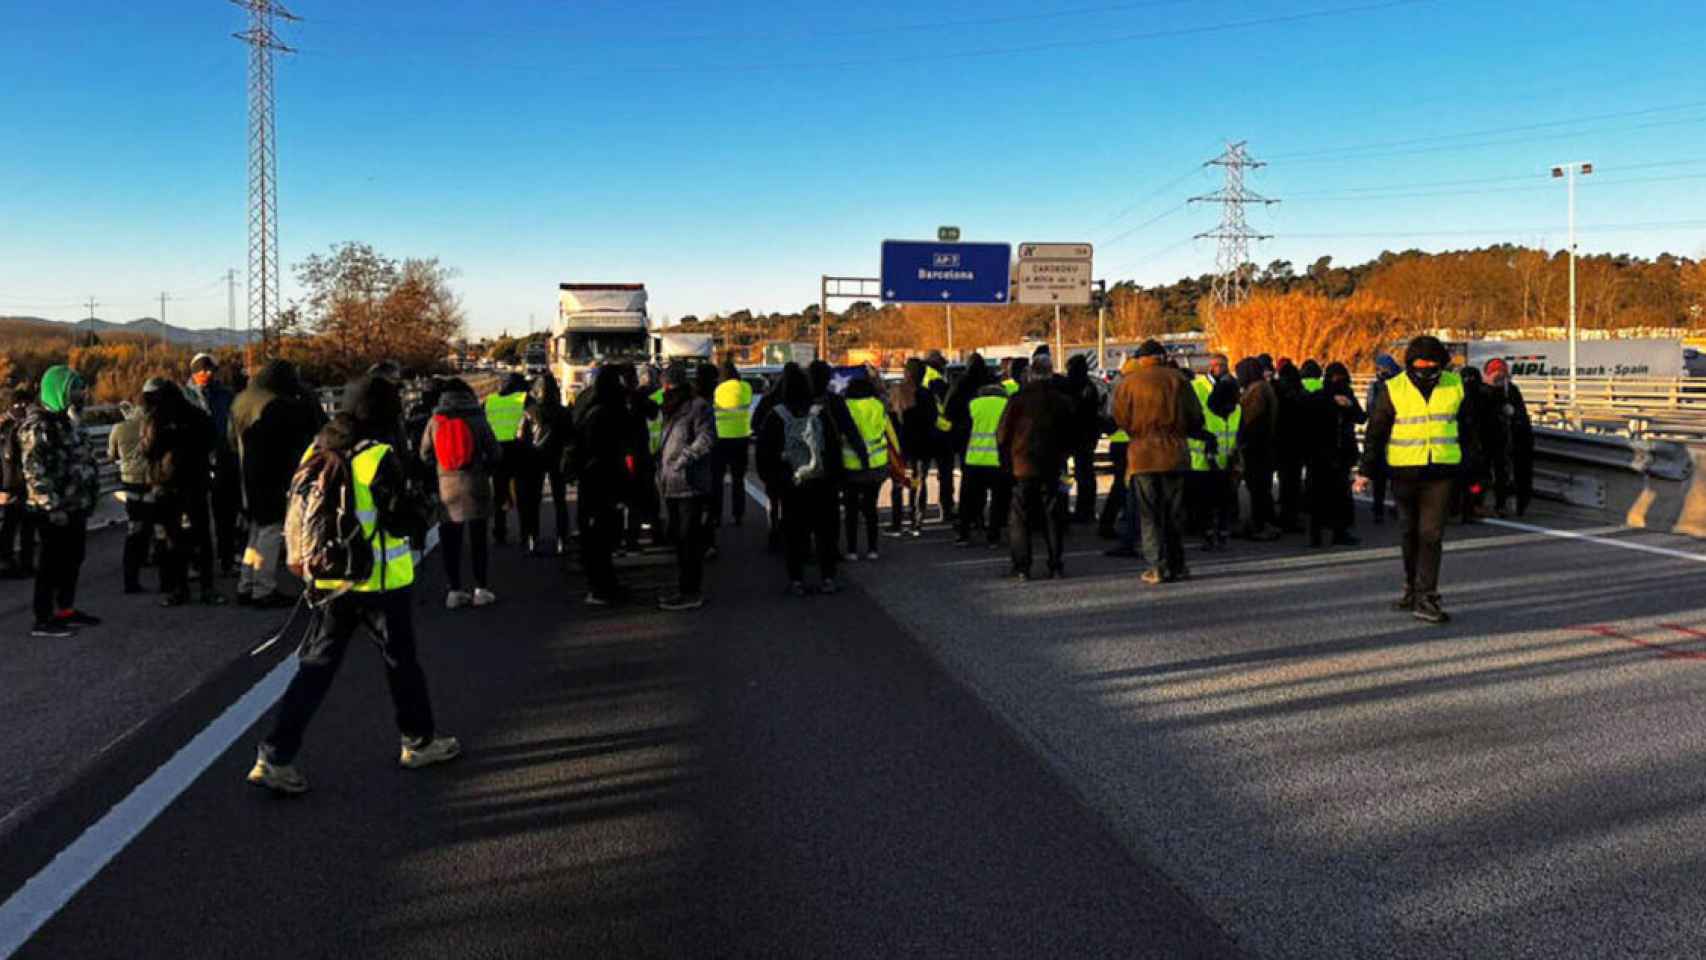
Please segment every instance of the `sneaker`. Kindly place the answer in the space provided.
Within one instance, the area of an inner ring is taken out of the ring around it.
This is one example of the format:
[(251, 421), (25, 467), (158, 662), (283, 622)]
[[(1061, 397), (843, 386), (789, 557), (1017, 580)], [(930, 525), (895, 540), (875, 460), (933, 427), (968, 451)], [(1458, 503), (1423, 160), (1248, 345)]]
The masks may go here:
[(702, 607), (704, 602), (701, 595), (684, 595), (678, 594), (662, 598), (659, 602), (659, 609), (670, 612), (681, 612), (693, 610)]
[(1020, 583), (1027, 583), (1032, 580), (1032, 576), (1030, 572), (1025, 570), (1012, 571), (1010, 575), (1014, 580)]
[(82, 611), (73, 609), (73, 610), (61, 612), (56, 618), (60, 623), (73, 627), (93, 627), (101, 625), (102, 621), (100, 618)]
[(53, 621), (38, 622), (32, 627), (31, 636), (36, 638), (57, 639), (67, 639), (75, 636), (75, 632), (69, 627), (61, 623)]
[(1160, 569), (1152, 567), (1147, 570), (1141, 575), (1140, 580), (1144, 583), (1150, 585), (1159, 585), (1166, 581), (1166, 579)]
[(452, 590), (447, 593), (445, 604), (447, 609), (454, 610), (462, 608), (472, 603), (472, 595), (466, 591)]
[(449, 736), (436, 736), (424, 742), (411, 738), (403, 738), (399, 761), (402, 768), (417, 769), (451, 760), (460, 755), (461, 747), (457, 738)]
[(299, 795), (305, 793), (308, 789), (307, 781), (294, 765), (286, 764), (275, 764), (262, 757), (257, 757), (256, 763), (246, 777), (247, 782), (286, 795)]
[(859, 559), (859, 554), (856, 552), (845, 552), (842, 558), (845, 562), (857, 562)]
[(1443, 624), (1449, 622), (1450, 616), (1441, 607), (1438, 598), (1427, 597), (1417, 599), (1412, 612), (1413, 618), (1431, 624)]
[(588, 592), (584, 599), (584, 605), (598, 607), (608, 607), (612, 605), (612, 599), (600, 595), (594, 592)]
[(909, 532), (909, 536), (916, 538), (922, 538), (922, 528), (914, 527)]
[(866, 553), (864, 559), (871, 562), (878, 561), (880, 558), (879, 552), (873, 548)]
[(555, 542), (555, 551), (556, 555), (561, 556), (566, 555), (568, 551), (567, 543), (567, 539), (563, 537), (558, 537)]
[(1417, 601), (1414, 594), (1407, 590), (1400, 598), (1391, 604), (1391, 610), (1398, 612), (1409, 612), (1415, 610)]
[(493, 592), (488, 589), (483, 588), (476, 588), (473, 592), (471, 602), (474, 607), (479, 608), (492, 605), (497, 602), (497, 598)]
[(819, 590), (820, 593), (826, 595), (834, 595), (840, 592), (840, 588), (833, 578), (827, 578), (822, 581)]

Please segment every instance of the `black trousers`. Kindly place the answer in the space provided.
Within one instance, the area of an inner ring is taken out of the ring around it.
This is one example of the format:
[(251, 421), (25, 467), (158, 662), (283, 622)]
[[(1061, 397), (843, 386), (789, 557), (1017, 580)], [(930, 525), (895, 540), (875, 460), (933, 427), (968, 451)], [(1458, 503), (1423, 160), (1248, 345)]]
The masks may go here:
[(1385, 469), (1378, 469), (1371, 475), (1372, 513), (1376, 519), (1383, 519), (1386, 513), (1390, 475)]
[(702, 590), (704, 558), (706, 542), (704, 520), (707, 509), (706, 498), (702, 496), (667, 499), (668, 523), (675, 536), (678, 572), (678, 591), (685, 596), (697, 596)]
[(958, 538), (968, 538), (974, 525), (983, 524), (989, 544), (999, 543), (1011, 513), (1012, 491), (1012, 479), (998, 467), (980, 466), (969, 466), (963, 471), (960, 506), (955, 528)]
[(469, 547), (474, 585), (480, 588), (488, 588), (489, 548), (488, 535), (489, 521), (486, 517), (462, 522), (446, 520), (439, 526), (447, 583), (452, 591), (461, 591), (463, 584), (461, 570), (464, 543)]
[(581, 562), (587, 576), (589, 592), (600, 597), (608, 598), (618, 589), (618, 583), (612, 555), (622, 536), (622, 521), (614, 499), (591, 490), (583, 483), (580, 487), (579, 505), (583, 531), (580, 547)]
[(506, 542), (508, 510), (519, 503), (517, 481), (524, 475), (530, 452), (518, 441), (499, 443), (501, 454), (499, 462), (492, 472), (494, 495), (493, 527), (495, 540), (500, 544)]
[(35, 565), (36, 547), (35, 517), (27, 508), (23, 500), (23, 493), (18, 493), (14, 501), (0, 506), (0, 561), (12, 563), (21, 571), (33, 569)]
[(1289, 530), (1297, 528), (1301, 511), (1303, 463), (1283, 461), (1277, 467), (1279, 482), (1278, 524), (1282, 527)]
[(560, 540), (567, 541), (570, 528), (567, 501), (567, 482), (560, 465), (555, 463), (543, 464), (535, 462), (530, 468), (523, 471), (516, 479), (518, 508), (521, 537), (538, 539), (542, 525), (541, 504), (548, 483), (555, 520), (555, 536)]
[(358, 630), (369, 630), (381, 653), (399, 732), (405, 737), (426, 741), (434, 735), (434, 721), (424, 674), (418, 662), (412, 614), (412, 588), (375, 593), (348, 593), (331, 601), (307, 634), (298, 653), (298, 670), (283, 695), (270, 733), (262, 743), (262, 751), (273, 764), (292, 764), (300, 749), (306, 728), (328, 692), (349, 645)]
[(942, 448), (932, 458), (937, 473), (938, 501), (942, 508), (944, 521), (951, 519), (955, 516), (955, 483), (956, 457), (953, 451), (948, 446), (944, 437)]
[(932, 460), (926, 458), (908, 458), (908, 480), (903, 483), (891, 483), (891, 530), (898, 531), (902, 528), (905, 513), (903, 509), (903, 493), (911, 509), (909, 525), (916, 530), (922, 528), (924, 513), (928, 505), (927, 478)]
[(1121, 510), (1126, 506), (1127, 490), (1126, 475), (1128, 444), (1123, 442), (1110, 443), (1110, 454), (1112, 459), (1113, 483), (1110, 493), (1103, 505), (1098, 522), (1099, 529), (1106, 533), (1114, 533)]
[(1228, 534), (1237, 522), (1239, 509), (1236, 485), (1230, 472), (1222, 470), (1194, 471), (1188, 474), (1189, 496), (1191, 503), (1189, 508), (1191, 531), (1202, 534)]
[(1516, 506), (1519, 515), (1524, 515), (1529, 507), (1533, 493), (1533, 454), (1531, 450), (1513, 452), (1511, 459)]
[(1271, 465), (1259, 463), (1247, 466), (1244, 479), (1251, 503), (1251, 512), (1249, 528), (1252, 532), (1274, 525), (1277, 521), (1273, 488), (1275, 471)]
[(1181, 473), (1148, 473), (1136, 475), (1134, 485), (1137, 495), (1143, 552), (1164, 577), (1178, 577), (1187, 572), (1183, 543), (1185, 474)]
[(1014, 572), (1029, 573), (1032, 565), (1033, 527), (1040, 527), (1044, 536), (1048, 571), (1053, 572), (1062, 569), (1067, 519), (1067, 495), (1056, 478), (1029, 478), (1014, 481), (1008, 533)]
[(85, 555), (87, 514), (79, 513), (71, 514), (64, 525), (55, 525), (44, 515), (38, 513), (33, 517), (40, 545), (40, 552), (34, 584), (33, 612), (37, 622), (48, 622), (61, 612), (74, 609), (77, 585)]
[(1096, 519), (1096, 509), (1097, 487), (1095, 465), (1096, 444), (1092, 442), (1086, 445), (1082, 444), (1073, 451), (1072, 458), (1076, 489), (1076, 504), (1073, 514), (1073, 519), (1080, 522), (1087, 522)]
[(1349, 469), (1327, 461), (1309, 464), (1307, 486), (1307, 496), (1310, 514), (1310, 530), (1312, 538), (1317, 532), (1338, 534), (1351, 529), (1354, 521), (1354, 507), (1351, 494)]
[(213, 546), (210, 539), (208, 493), (205, 489), (156, 490), (155, 516), (164, 533), (167, 547), (162, 568), (163, 586), (179, 597), (187, 596), (189, 592), (188, 574), (192, 567), (200, 575), (203, 592), (215, 590)]
[(802, 581), (807, 557), (814, 549), (821, 577), (826, 580), (835, 577), (838, 568), (837, 531), (837, 491), (833, 483), (819, 480), (793, 486), (783, 496), (783, 522), (786, 540), (786, 568), (790, 581)]
[(868, 551), (878, 551), (878, 500), (881, 480), (848, 480), (843, 486), (844, 514), (843, 532), (847, 552), (858, 554), (858, 534), (862, 518)]
[(146, 486), (139, 484), (124, 484), (125, 508), (127, 524), (122, 556), (123, 581), (127, 590), (140, 590), (140, 572), (151, 548), (156, 527), (154, 503), (150, 500), (145, 499), (149, 492)]
[(626, 544), (630, 549), (638, 549), (642, 524), (651, 523), (653, 545), (665, 543), (665, 527), (662, 504), (655, 481), (655, 466), (649, 457), (636, 457), (636, 467), (634, 480), (621, 499), (626, 508), (625, 538)]
[(737, 524), (743, 521), (746, 507), (745, 477), (748, 471), (751, 444), (747, 438), (720, 439), (716, 441), (713, 457), (713, 484), (711, 510), (711, 519), (714, 525), (721, 526), (725, 496), (725, 478), (728, 486), (728, 498), (731, 514)]
[(239, 462), (231, 451), (221, 450), (216, 456), (212, 485), (209, 489), (209, 500), (212, 512), (212, 534), (219, 570), (229, 570), (234, 568), (246, 545), (238, 536), (238, 519), (242, 504), (241, 476)]
[(1392, 479), (1393, 492), (1402, 526), (1402, 546), (1406, 587), (1406, 592), (1437, 600), (1444, 530), (1449, 515), (1454, 484), (1453, 477), (1422, 479), (1396, 474)]

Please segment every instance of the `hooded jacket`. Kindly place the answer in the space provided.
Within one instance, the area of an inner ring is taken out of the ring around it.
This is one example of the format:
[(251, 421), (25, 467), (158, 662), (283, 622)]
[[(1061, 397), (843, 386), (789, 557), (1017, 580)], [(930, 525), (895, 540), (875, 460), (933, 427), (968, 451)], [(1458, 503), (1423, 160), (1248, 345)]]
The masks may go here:
[(711, 456), (717, 438), (712, 405), (696, 393), (691, 385), (684, 382), (667, 387), (663, 411), (663, 422), (656, 480), (660, 496), (667, 500), (709, 495), (712, 487)]
[(159, 389), (143, 393), (143, 404), (145, 409), (142, 442), (144, 454), (149, 463), (148, 481), (159, 490), (168, 493), (190, 493), (207, 490), (211, 478), (212, 430), (208, 416), (188, 400), (174, 383), (167, 381)]
[(570, 471), (578, 481), (580, 502), (590, 508), (609, 508), (624, 499), (632, 482), (627, 460), (649, 444), (649, 436), (642, 421), (632, 411), (630, 401), (618, 372), (612, 368), (599, 370), (590, 387), (583, 391), (574, 408), (576, 420), (575, 437), (569, 448), (571, 454)]
[(544, 469), (560, 470), (565, 468), (565, 448), (572, 438), (573, 430), (570, 411), (563, 403), (560, 390), (554, 377), (545, 373), (536, 379), (528, 391), (528, 401), (524, 414), (521, 441), (534, 452), (537, 463)]
[(1094, 445), (1099, 439), (1102, 402), (1101, 392), (1090, 377), (1087, 358), (1081, 355), (1074, 355), (1067, 363), (1067, 372), (1064, 378), (1055, 378), (1073, 405), (1071, 422), (1074, 433), (1074, 443), (1080, 448)]
[[(1387, 462), (1387, 448), (1396, 418), (1396, 411), (1388, 390), (1381, 391), (1375, 407), (1369, 411), (1363, 450), (1358, 472), (1370, 477), (1381, 471), (1387, 471), (1394, 479), (1429, 480), (1454, 478), (1461, 472), (1477, 473), (1483, 461), (1475, 416), (1476, 404), (1468, 397), (1466, 388), (1465, 401), (1460, 405), (1457, 416), (1458, 442), (1462, 455), (1462, 465), (1433, 464), (1417, 467), (1391, 467)], [(1436, 338), (1424, 336), (1411, 341), (1406, 350), (1404, 372), (1399, 375), (1409, 378), (1425, 398), (1430, 397), (1438, 381), (1419, 376), (1414, 365), (1417, 359), (1431, 359), (1442, 371), (1450, 361), (1449, 354)]]
[[(491, 473), (501, 461), (502, 451), (485, 415), (482, 404), (470, 389), (446, 389), (440, 394), (432, 415), (423, 429), (419, 445), (421, 461), (436, 474), (439, 499), (448, 519), (458, 523), (488, 518), (492, 513), (494, 495)], [(448, 420), (461, 420), (467, 425), (474, 440), (473, 457), (461, 470), (447, 470), (438, 463), (436, 443), (439, 434)]]
[(275, 359), (258, 371), (232, 405), (229, 428), (229, 441), (239, 457), (245, 508), (252, 523), (263, 526), (282, 523), (285, 518), (287, 489), (305, 450), (327, 420), (317, 399), (300, 384), (294, 364)]
[(83, 383), (80, 377), (67, 367), (57, 366), (44, 373), (37, 401), (27, 408), (17, 436), (27, 507), (41, 514), (83, 514), (93, 510), (98, 496), (98, 466), (83, 431), (69, 416), (70, 402)]
[(1211, 439), (1205, 430), (1201, 407), (1189, 383), (1169, 364), (1164, 354), (1139, 356), (1136, 370), (1123, 377), (1115, 395), (1112, 411), (1114, 423), (1129, 435), (1127, 450), (1128, 475), (1164, 473), (1187, 471), (1190, 465), (1189, 438)]

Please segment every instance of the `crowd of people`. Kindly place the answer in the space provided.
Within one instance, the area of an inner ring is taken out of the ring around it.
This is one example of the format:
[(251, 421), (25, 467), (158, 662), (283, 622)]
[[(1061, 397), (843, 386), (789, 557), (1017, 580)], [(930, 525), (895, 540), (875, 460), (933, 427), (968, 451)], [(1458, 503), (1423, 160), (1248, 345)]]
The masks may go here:
[[(934, 472), (939, 518), (961, 546), (1007, 547), (1014, 579), (1033, 579), (1039, 534), (1043, 577), (1063, 578), (1069, 526), (1094, 523), (1111, 556), (1142, 562), (1141, 581), (1155, 586), (1190, 579), (1186, 542), (1217, 551), (1237, 536), (1260, 542), (1304, 534), (1313, 548), (1356, 544), (1354, 493), (1372, 493), (1372, 521), (1384, 523), (1392, 500), (1403, 528), (1404, 590), (1394, 606), (1430, 623), (1446, 621), (1437, 586), (1445, 523), (1528, 508), (1533, 440), (1525, 404), (1502, 361), (1454, 372), (1444, 345), (1425, 335), (1410, 342), (1402, 361), (1385, 355), (1362, 403), (1343, 363), (1216, 355), (1196, 374), (1149, 340), (1105, 382), (1076, 354), (1060, 373), (1047, 349), (993, 366), (974, 353), (955, 368), (938, 352), (909, 360), (894, 384), (874, 370), (790, 364), (755, 389), (732, 365), (602, 366), (576, 396), (565, 398), (553, 376), (510, 374), (484, 399), (460, 378), (429, 380), (407, 407), (397, 365), (384, 362), (345, 387), (340, 411), (331, 418), (286, 360), (222, 378), (213, 357), (196, 356), (184, 382), (151, 378), (110, 432), (105, 456), (117, 466), (127, 522), (122, 567), (125, 593), (145, 593), (144, 569), (155, 567), (161, 606), (227, 603), (220, 578), (235, 577), (235, 602), (246, 607), (313, 609), (300, 666), (249, 779), (284, 793), (307, 787), (292, 760), (353, 634), (367, 629), (383, 647), (408, 768), (444, 761), (461, 750), (454, 738), (437, 735), (414, 644), (410, 597), (431, 530), (439, 536), (450, 610), (491, 606), (490, 546), (507, 544), (512, 509), (522, 553), (560, 557), (577, 541), (591, 607), (628, 601), (615, 558), (650, 547), (674, 553), (675, 583), (657, 602), (663, 611), (689, 611), (704, 604), (704, 565), (718, 556), (718, 530), (745, 522), (749, 469), (766, 493), (770, 551), (781, 554), (788, 594), (836, 594), (842, 565), (881, 558), (880, 489), (890, 485), (889, 538), (921, 536)], [(0, 408), (0, 576), (35, 578), (32, 635), (59, 639), (101, 623), (75, 604), (88, 520), (97, 504), (99, 459), (79, 423), (87, 387), (75, 370), (56, 365), (34, 383), (12, 383)], [(308, 475), (344, 477), (365, 553), (357, 575), (326, 581), (304, 552), (296, 502), (311, 497)], [(1099, 498), (1097, 451), (1108, 440), (1112, 489)], [(281, 588), (280, 563), (287, 559), (306, 586), (300, 596)], [(554, 507), (551, 538), (541, 524), (547, 497)], [(345, 473), (315, 474), (327, 462)]]

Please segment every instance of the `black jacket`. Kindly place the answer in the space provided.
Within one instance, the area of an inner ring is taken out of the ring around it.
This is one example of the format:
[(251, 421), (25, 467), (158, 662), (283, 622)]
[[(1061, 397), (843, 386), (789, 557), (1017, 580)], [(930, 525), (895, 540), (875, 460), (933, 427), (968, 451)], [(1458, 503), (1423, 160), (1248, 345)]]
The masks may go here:
[[(765, 418), (757, 434), (755, 460), (760, 477), (766, 485), (781, 491), (792, 489), (795, 485), (792, 469), (784, 458), (786, 435), (785, 419), (778, 410)], [(832, 483), (842, 473), (841, 440), (842, 433), (829, 407), (814, 402), (823, 425), (825, 464), (825, 476), (811, 483)], [(789, 411), (797, 417), (807, 413)]]
[(628, 469), (628, 458), (635, 455), (635, 438), (646, 436), (642, 422), (638, 431), (626, 397), (620, 393), (601, 398), (590, 391), (585, 392), (574, 407), (578, 424), (571, 450), (571, 469), (578, 482), (582, 501), (590, 506), (607, 507), (625, 498), (636, 484)]
[(148, 462), (148, 478), (152, 485), (166, 492), (193, 492), (207, 489), (211, 480), (212, 428), (209, 416), (193, 405), (173, 386), (144, 397), (146, 406), (141, 441), (143, 453)]
[(290, 365), (277, 360), (258, 372), (234, 404), (230, 420), (231, 441), (240, 458), (243, 492), (247, 513), (252, 522), (263, 526), (284, 521), (288, 486), (305, 450), (327, 420), (316, 399), (301, 387)]

